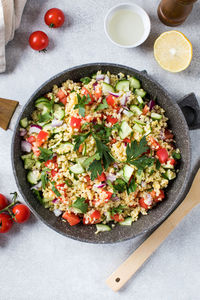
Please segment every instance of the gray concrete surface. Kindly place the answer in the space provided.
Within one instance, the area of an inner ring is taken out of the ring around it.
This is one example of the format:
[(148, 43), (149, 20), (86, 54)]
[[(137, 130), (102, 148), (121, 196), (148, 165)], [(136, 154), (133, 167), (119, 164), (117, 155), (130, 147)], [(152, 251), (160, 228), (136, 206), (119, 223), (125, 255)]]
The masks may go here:
[[(115, 299), (180, 300), (200, 299), (199, 291), (200, 283), (200, 260), (199, 256), (200, 242), (200, 206), (188, 215), (140, 270), (117, 295), (105, 285), (105, 280), (113, 270), (131, 254), (145, 238), (144, 236), (120, 244), (110, 245), (95, 245), (81, 243), (64, 237), (51, 230), (32, 215), (28, 223), (23, 225), (15, 225), (9, 233), (0, 236), (0, 300), (94, 300), (104, 299), (111, 300)], [(194, 54), (191, 66), (185, 71), (179, 74), (171, 74), (161, 69), (154, 59), (152, 50), (155, 38), (162, 32), (171, 29), (161, 24), (157, 17), (156, 10), (159, 1), (148, 0), (135, 0), (134, 2), (144, 7), (150, 16), (152, 25), (151, 33), (147, 41), (141, 46), (135, 49), (122, 49), (111, 44), (104, 34), (103, 25), (103, 19), (108, 9), (121, 1), (117, 0), (72, 0), (51, 0), (47, 1), (29, 0), (26, 6), (20, 27), (16, 34), (14, 40), (6, 47), (7, 69), (6, 73), (0, 75), (0, 97), (20, 100), (20, 106), (14, 118), (8, 131), (0, 130), (0, 192), (9, 197), (9, 193), (17, 190), (12, 171), (10, 156), (10, 147), (14, 124), (18, 113), (29, 97), (39, 85), (51, 76), (69, 67), (87, 62), (115, 62), (131, 66), (140, 70), (145, 69), (177, 99), (192, 91), (196, 93), (199, 100), (200, 38), (200, 2), (196, 3), (194, 10), (184, 25), (176, 28), (187, 35), (193, 45)], [(45, 11), (52, 7), (58, 7), (64, 10), (68, 21), (62, 29), (51, 30), (42, 22)], [(38, 29), (47, 32), (50, 38), (50, 45), (46, 54), (37, 53), (28, 47), (28, 37), (31, 32)], [(193, 167), (199, 154), (200, 144), (200, 131), (191, 132), (193, 155)]]

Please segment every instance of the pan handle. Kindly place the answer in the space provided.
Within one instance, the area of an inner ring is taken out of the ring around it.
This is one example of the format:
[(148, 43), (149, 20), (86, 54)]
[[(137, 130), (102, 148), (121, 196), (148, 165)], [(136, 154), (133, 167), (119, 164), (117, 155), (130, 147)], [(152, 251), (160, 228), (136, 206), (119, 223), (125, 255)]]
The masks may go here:
[(177, 102), (181, 109), (184, 115), (187, 122), (188, 126), (190, 130), (199, 129), (200, 129), (200, 107), (197, 99), (194, 93), (191, 93), (185, 96)]

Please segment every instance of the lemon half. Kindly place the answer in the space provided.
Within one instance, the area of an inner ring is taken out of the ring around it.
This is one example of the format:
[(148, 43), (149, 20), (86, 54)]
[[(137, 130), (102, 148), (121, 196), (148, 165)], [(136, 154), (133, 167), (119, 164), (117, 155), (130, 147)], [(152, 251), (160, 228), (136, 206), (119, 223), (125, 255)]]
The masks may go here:
[(168, 31), (161, 34), (156, 40), (154, 44), (154, 55), (156, 60), (161, 67), (166, 70), (172, 72), (179, 72), (184, 70), (189, 66), (192, 59), (193, 52), (191, 43), (184, 34), (178, 31), (172, 30), (174, 31)]

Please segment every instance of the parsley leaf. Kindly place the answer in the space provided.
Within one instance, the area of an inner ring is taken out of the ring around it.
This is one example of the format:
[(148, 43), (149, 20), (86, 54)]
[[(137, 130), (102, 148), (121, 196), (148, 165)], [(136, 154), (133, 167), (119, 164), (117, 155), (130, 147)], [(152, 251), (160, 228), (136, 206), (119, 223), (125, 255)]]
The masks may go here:
[(73, 185), (72, 181), (70, 179), (66, 179), (65, 182), (66, 183), (68, 187), (72, 187)]
[(62, 195), (60, 193), (55, 186), (55, 182), (51, 182), (52, 184), (52, 190), (58, 198), (59, 197)]
[(88, 77), (84, 77), (79, 80), (84, 84), (88, 84), (91, 80), (92, 79)]
[(96, 107), (95, 111), (103, 110), (104, 109), (108, 108), (108, 105), (106, 99), (103, 99), (102, 103), (101, 103)]
[(102, 159), (103, 160), (103, 164), (106, 171), (109, 166), (114, 160), (110, 153), (110, 149), (97, 138), (94, 136), (96, 143), (97, 151)]
[(90, 170), (91, 174), (91, 180), (93, 180), (98, 177), (98, 174), (101, 175), (103, 171), (102, 164), (101, 166), (101, 161), (96, 159), (90, 164), (90, 165), (88, 169), (89, 172)]
[(127, 191), (128, 195), (133, 192), (135, 192), (135, 191), (137, 187), (137, 183), (136, 185), (135, 180), (136, 179), (132, 178), (128, 186), (127, 187)]
[(111, 209), (111, 214), (113, 217), (113, 215), (122, 213), (124, 209), (124, 206), (122, 205), (117, 206), (119, 207), (115, 207)]
[(46, 114), (40, 114), (38, 117), (38, 122), (41, 123), (45, 123), (53, 118), (52, 117), (49, 113), (48, 113), (44, 113)]
[(175, 151), (173, 151), (172, 155), (174, 159), (178, 159), (177, 160), (181, 159), (181, 154)]
[(85, 134), (82, 134), (73, 136), (75, 143), (74, 147), (74, 151), (78, 150), (80, 146), (87, 138), (91, 133), (89, 132)]
[(35, 189), (33, 189), (33, 192), (40, 203), (41, 204), (43, 205), (43, 200), (41, 194), (41, 192)]
[(48, 176), (46, 172), (44, 170), (41, 174), (42, 187), (44, 190), (49, 179), (48, 180)]
[(142, 170), (146, 168), (144, 167), (150, 166), (154, 163), (155, 159), (150, 157), (144, 156), (141, 157), (131, 162), (133, 163), (130, 163), (134, 165), (140, 170)]
[(143, 137), (138, 144), (136, 140), (135, 140), (131, 142), (131, 147), (128, 143), (126, 150), (127, 158), (127, 162), (133, 164), (134, 159), (135, 159), (146, 152), (149, 148), (149, 146), (147, 144), (146, 137)]
[(72, 207), (74, 207), (78, 209), (83, 213), (86, 213), (88, 208), (88, 204), (84, 201), (87, 199), (78, 197), (76, 201), (72, 204)]
[(41, 160), (47, 162), (45, 161), (49, 160), (53, 158), (53, 152), (51, 150), (39, 147), (39, 149), (41, 152), (39, 157), (40, 159)]
[(86, 158), (82, 164), (83, 167), (87, 169), (90, 164), (96, 159), (96, 160), (100, 160), (100, 156), (98, 152), (96, 153), (90, 157), (87, 158), (87, 160)]
[(160, 161), (157, 159), (156, 160), (156, 169), (159, 170), (161, 165)]
[(114, 189), (119, 192), (122, 193), (126, 188), (126, 183), (123, 179), (119, 178), (117, 178), (114, 182)]
[(77, 94), (78, 104), (77, 103), (74, 107), (74, 109), (79, 109), (79, 114), (83, 117), (85, 117), (85, 105), (89, 103), (91, 100), (90, 96), (89, 95), (88, 93), (87, 98), (84, 94), (82, 98), (81, 97), (79, 94)]

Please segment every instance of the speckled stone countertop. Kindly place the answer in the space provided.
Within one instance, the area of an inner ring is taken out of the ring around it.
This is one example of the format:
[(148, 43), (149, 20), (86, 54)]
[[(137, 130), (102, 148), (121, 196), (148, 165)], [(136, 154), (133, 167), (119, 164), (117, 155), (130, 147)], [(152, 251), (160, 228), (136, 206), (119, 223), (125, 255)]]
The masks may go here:
[[(187, 216), (148, 261), (117, 295), (106, 286), (105, 280), (142, 242), (147, 236), (142, 236), (126, 242), (112, 245), (99, 245), (87, 244), (72, 240), (58, 234), (39, 221), (32, 215), (27, 224), (14, 226), (10, 233), (0, 236), (0, 268), (1, 272), (0, 287), (0, 300), (83, 300), (118, 299), (177, 300), (200, 299), (199, 293), (200, 263), (199, 255), (200, 243), (200, 207), (197, 207)], [(194, 51), (192, 63), (187, 70), (179, 74), (171, 74), (161, 69), (154, 60), (152, 51), (155, 38), (164, 31), (172, 29), (163, 25), (157, 18), (156, 9), (159, 1), (145, 0), (128, 1), (141, 5), (150, 15), (152, 26), (151, 33), (147, 41), (141, 46), (135, 49), (124, 49), (114, 46), (105, 36), (103, 26), (103, 19), (108, 9), (121, 1), (117, 0), (77, 0), (33, 1), (29, 0), (26, 5), (21, 25), (14, 38), (6, 48), (7, 70), (4, 74), (0, 74), (0, 96), (9, 99), (19, 100), (20, 106), (15, 114), (8, 131), (0, 130), (0, 192), (9, 197), (9, 193), (17, 190), (12, 171), (10, 155), (11, 140), (14, 126), (17, 116), (29, 97), (40, 84), (55, 74), (69, 67), (90, 62), (110, 62), (124, 64), (140, 70), (145, 70), (169, 91), (176, 100), (193, 91), (199, 100), (200, 39), (199, 23), (200, 17), (200, 2), (196, 3), (193, 11), (184, 25), (178, 27), (192, 42)], [(47, 28), (43, 21), (44, 12), (51, 7), (59, 7), (65, 11), (68, 21), (62, 29), (52, 30)], [(47, 54), (37, 53), (29, 48), (27, 40), (30, 33), (35, 30), (44, 30), (50, 36), (50, 45)], [(192, 168), (196, 164), (200, 147), (200, 130), (191, 132), (192, 146)]]

